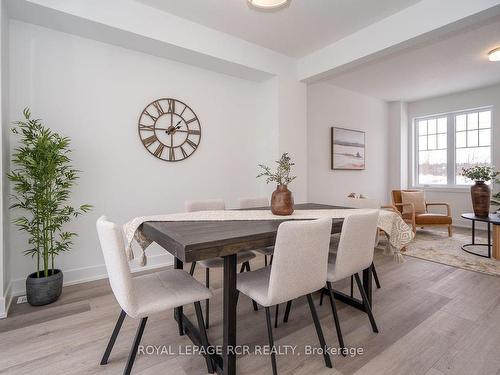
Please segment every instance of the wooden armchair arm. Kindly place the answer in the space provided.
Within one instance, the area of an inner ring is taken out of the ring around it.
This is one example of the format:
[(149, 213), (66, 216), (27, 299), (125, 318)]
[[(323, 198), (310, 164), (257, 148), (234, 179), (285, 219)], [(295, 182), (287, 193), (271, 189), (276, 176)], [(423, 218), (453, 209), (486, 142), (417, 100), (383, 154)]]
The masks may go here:
[(413, 213), (415, 213), (415, 208), (413, 203), (394, 203), (394, 207), (399, 207), (410, 206)]
[(451, 209), (449, 204), (444, 202), (426, 202), (426, 207), (431, 206), (445, 206), (447, 210), (447, 216), (451, 216)]
[(382, 209), (389, 210), (393, 211), (399, 215), (402, 216), (401, 213), (395, 206), (391, 205), (382, 205), (380, 208)]

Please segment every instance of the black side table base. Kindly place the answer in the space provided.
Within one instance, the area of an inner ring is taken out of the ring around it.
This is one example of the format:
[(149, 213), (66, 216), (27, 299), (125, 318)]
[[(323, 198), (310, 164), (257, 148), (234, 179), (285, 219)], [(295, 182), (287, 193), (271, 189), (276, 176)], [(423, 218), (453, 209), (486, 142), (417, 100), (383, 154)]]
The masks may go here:
[[(467, 253), (486, 258), (490, 259), (491, 257), (492, 244), (491, 241), (491, 224), (498, 222), (498, 218), (493, 217), (493, 215), (489, 215), (488, 217), (479, 217), (471, 213), (461, 214), (461, 218), (467, 219), (472, 221), (472, 229), (471, 233), (472, 237), (472, 244), (466, 244), (461, 247), (463, 251), (467, 252)], [(487, 244), (477, 244), (475, 240), (475, 222), (478, 221), (483, 222), (487, 224)], [(488, 256), (484, 255), (465, 249), (471, 246), (487, 246), (488, 250)]]
[(472, 246), (484, 246), (488, 247), (488, 254), (491, 254), (491, 245), (485, 244), (466, 244), (461, 247), (461, 249), (464, 251), (470, 254), (486, 258), (491, 258), (491, 255), (485, 255), (475, 252), (468, 250), (465, 248)]

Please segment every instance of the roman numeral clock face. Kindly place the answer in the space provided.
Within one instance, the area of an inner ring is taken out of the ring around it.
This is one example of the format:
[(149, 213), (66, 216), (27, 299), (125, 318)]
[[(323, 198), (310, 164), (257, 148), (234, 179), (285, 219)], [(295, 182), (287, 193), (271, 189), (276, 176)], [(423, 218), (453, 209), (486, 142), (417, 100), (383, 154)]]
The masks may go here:
[(192, 155), (199, 145), (201, 137), (201, 127), (198, 117), (190, 107), (184, 103), (178, 100), (170, 98), (163, 98), (150, 103), (142, 112), (139, 119), (139, 134), (144, 147), (154, 156), (165, 161), (174, 162), (183, 160)]

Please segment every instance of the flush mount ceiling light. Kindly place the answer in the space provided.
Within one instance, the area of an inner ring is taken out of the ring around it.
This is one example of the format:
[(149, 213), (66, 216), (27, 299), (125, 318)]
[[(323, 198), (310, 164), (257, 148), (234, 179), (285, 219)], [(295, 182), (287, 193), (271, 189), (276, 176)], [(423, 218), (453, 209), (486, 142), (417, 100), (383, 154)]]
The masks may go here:
[(266, 10), (270, 10), (280, 8), (285, 6), (289, 4), (291, 0), (247, 0), (250, 5), (256, 8), (258, 8)]
[(500, 47), (497, 47), (489, 52), (488, 55), (490, 61), (500, 61)]

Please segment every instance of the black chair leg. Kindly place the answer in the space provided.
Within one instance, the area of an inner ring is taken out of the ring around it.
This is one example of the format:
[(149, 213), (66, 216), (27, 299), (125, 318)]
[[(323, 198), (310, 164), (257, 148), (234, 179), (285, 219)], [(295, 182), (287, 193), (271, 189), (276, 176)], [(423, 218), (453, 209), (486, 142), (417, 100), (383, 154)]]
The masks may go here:
[(124, 372), (124, 375), (129, 375), (131, 372), (136, 356), (137, 352), (145, 327), (148, 318), (146, 317), (141, 319), (133, 344), (133, 345), (130, 352)]
[(283, 321), (284, 323), (288, 322), (290, 312), (292, 304), (292, 300), (291, 300), (287, 302), (285, 313)]
[(279, 327), (278, 326), (278, 322), (279, 308), (279, 304), (276, 305), (275, 316), (275, 328)]
[(333, 316), (338, 338), (340, 349), (341, 347), (341, 352), (343, 356), (346, 356), (345, 347), (341, 330), (338, 314), (335, 301), (332, 287), (331, 282), (327, 282), (327, 287), (329, 295), (330, 302)]
[(371, 267), (373, 276), (377, 287), (379, 290), (381, 287), (377, 273), (374, 263), (372, 263)]
[(358, 288), (362, 297), (363, 303), (371, 324), (373, 332), (378, 333), (378, 329), (369, 303), (367, 298), (366, 293), (361, 282), (359, 275), (357, 273), (353, 276), (355, 277)]
[(264, 255), (264, 262), (266, 268), (268, 265), (268, 260), (267, 255)]
[[(203, 348), (208, 352), (209, 344), (202, 313), (201, 305), (199, 301), (194, 303), (194, 305), (199, 329), (200, 333), (200, 337), (201, 343)], [(214, 366), (212, 361), (209, 356), (205, 356), (207, 368), (208, 373), (213, 374), (214, 372)]]
[(351, 274), (350, 281), (350, 294), (351, 298), (353, 298), (354, 290), (353, 285), (354, 287), (354, 279), (352, 275)]
[(190, 270), (190, 275), (193, 276), (195, 270), (196, 264), (196, 262), (192, 262)]
[[(209, 327), (209, 299), (206, 299), (205, 302), (205, 307), (206, 311), (205, 315), (206, 319), (205, 326), (207, 330)], [(205, 284), (208, 289), (210, 285), (210, 269), (208, 268), (206, 268), (206, 273), (205, 278), (206, 276)]]
[(100, 365), (106, 365), (111, 352), (122, 325), (124, 320), (126, 316), (125, 310), (121, 310), (120, 314), (110, 338), (104, 354), (100, 363)]
[(323, 304), (324, 291), (325, 290), (321, 289), (320, 301), (319, 305), (322, 306)]
[(307, 297), (312, 316), (318, 337), (320, 344), (321, 348), (323, 348), (323, 354), (326, 367), (332, 368), (332, 363), (328, 352), (328, 348), (325, 341), (320, 322), (317, 314), (311, 294), (308, 294)]
[(246, 269), (246, 262), (242, 263), (239, 273), (243, 273)]
[(271, 359), (272, 365), (273, 375), (277, 375), (276, 355), (275, 352), (274, 347), (274, 343), (272, 329), (272, 325), (270, 313), (270, 309), (269, 307), (265, 307), (266, 314), (266, 318), (268, 333), (269, 345), (271, 349)]
[(258, 311), (258, 307), (257, 303), (253, 300), (252, 299), (253, 309), (254, 311)]
[(272, 265), (273, 260), (273, 256), (275, 255), (271, 255), (270, 258), (269, 266), (270, 265)]

